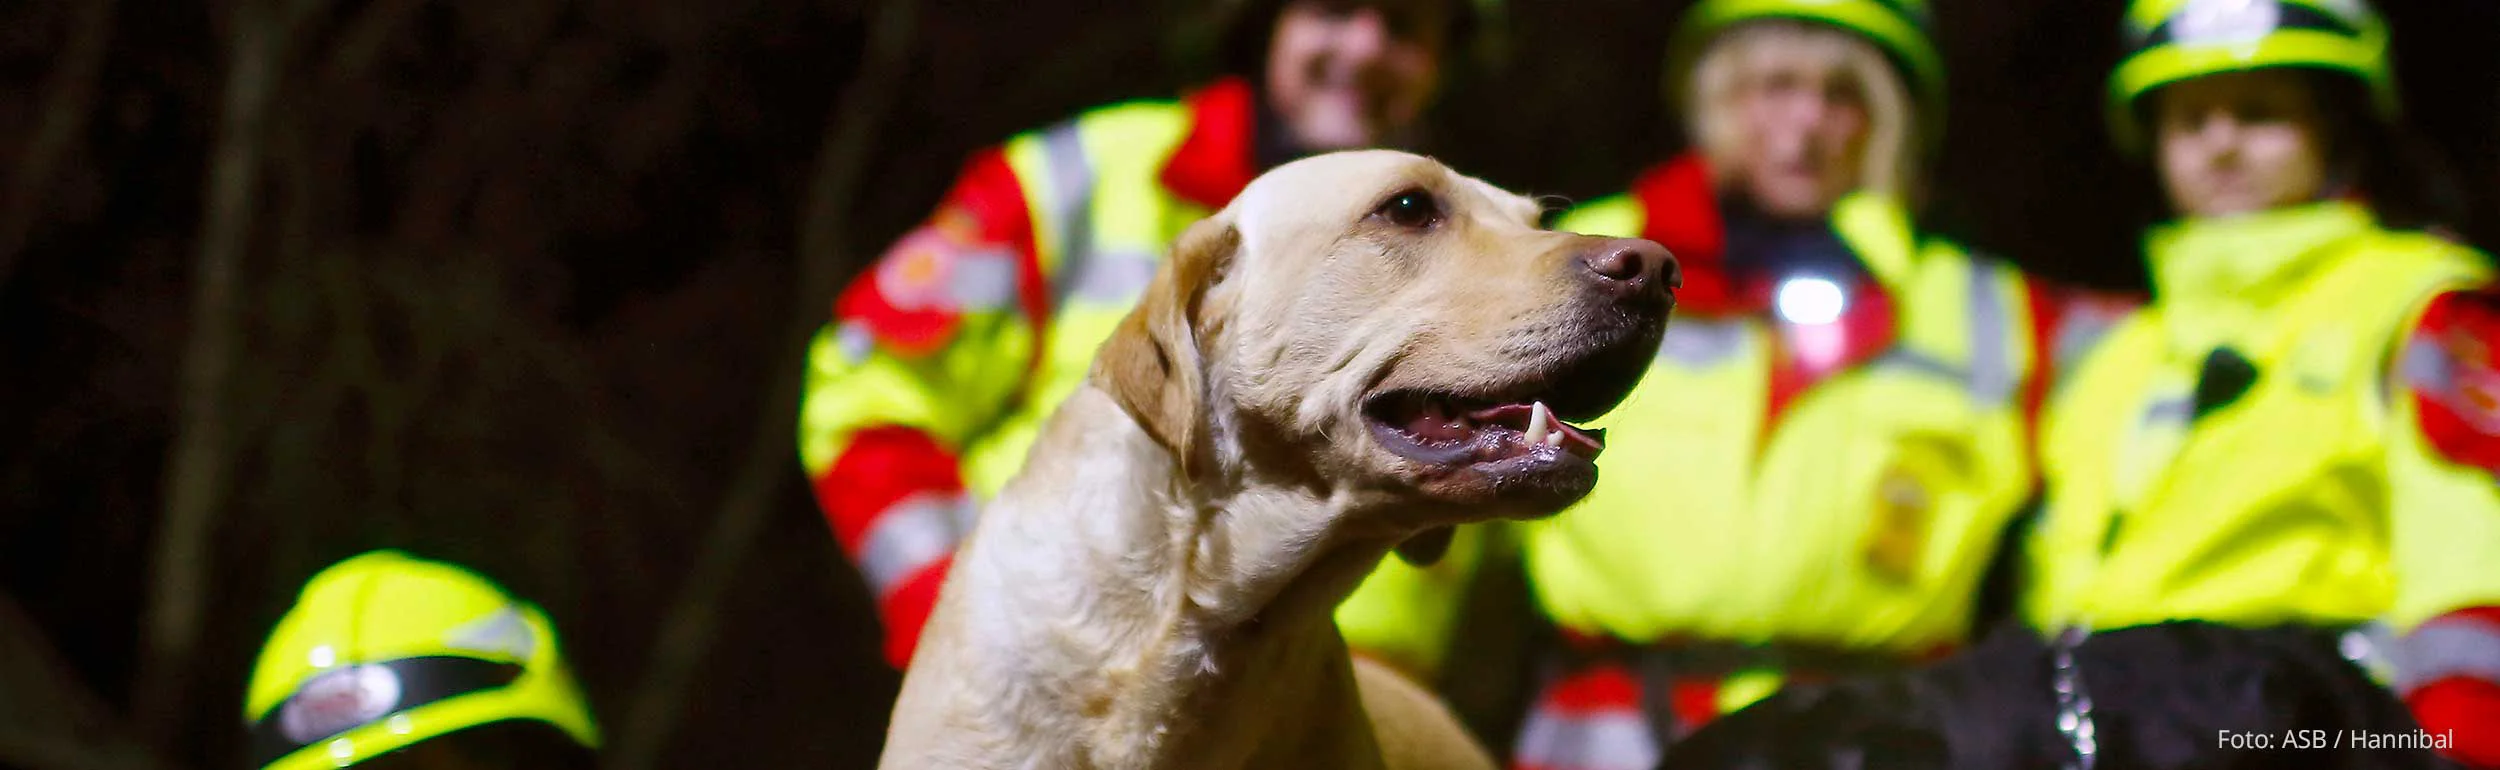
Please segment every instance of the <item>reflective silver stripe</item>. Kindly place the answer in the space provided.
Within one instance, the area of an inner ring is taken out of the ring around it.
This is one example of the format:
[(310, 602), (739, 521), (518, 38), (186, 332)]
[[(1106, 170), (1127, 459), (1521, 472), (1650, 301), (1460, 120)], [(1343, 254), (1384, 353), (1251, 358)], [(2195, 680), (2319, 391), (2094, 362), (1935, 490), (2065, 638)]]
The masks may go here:
[(845, 322), (839, 322), (834, 331), (836, 345), (835, 349), (839, 352), (844, 364), (857, 365), (867, 360), (876, 349), (876, 340), (873, 332), (864, 324)]
[(2075, 318), (2070, 310), (2070, 316), (2062, 322), (2053, 343), (2053, 349), (2050, 353), (2051, 368), (2060, 373), (2069, 372), (2082, 358), (2116, 324), (2112, 321), (2099, 318)]
[(1514, 756), (1514, 767), (1542, 770), (1652, 770), (1662, 753), (1646, 718), (1635, 710), (1612, 711), (1563, 717), (1542, 709), (1531, 714), (1522, 729)]
[(2186, 424), (2193, 415), (2193, 401), (2191, 397), (2178, 396), (2158, 400), (2148, 406), (2143, 416), (2143, 424)]
[(2401, 346), (2397, 353), (2397, 368), (2399, 382), (2392, 388), (2384, 384), (2375, 387), (2381, 408), (2391, 407), (2398, 393), (2408, 391), (2443, 397), (2451, 395), (2450, 390), (2453, 380), (2452, 362), (2436, 342), (2416, 338), (2401, 340)]
[(1885, 352), (1871, 362), (1870, 366), (1886, 370), (1905, 370), (1932, 375), (1947, 379), (1967, 382), (1971, 377), (1965, 370), (1924, 351), (1906, 347), (1896, 347)]
[(968, 491), (950, 507), (950, 519), (955, 526), (960, 540), (972, 533), (981, 507), (986, 501), (986, 497), (977, 497)]
[(1900, 369), (1961, 381), (1975, 402), (1986, 407), (2002, 406), (2011, 400), (2017, 381), (2010, 358), (2008, 315), (1998, 279), (1999, 269), (1991, 260), (1973, 258), (1969, 263), (1969, 303), (1964, 321), (1969, 331), (1967, 366), (1953, 364), (1927, 351), (1907, 345), (1897, 345), (1881, 355), (1870, 365), (1886, 369)]
[(2398, 367), (2405, 380), (2415, 388), (2447, 395), (2453, 380), (2452, 362), (2447, 352), (2436, 343), (2428, 340), (2412, 339), (2404, 343)]
[(875, 595), (882, 596), (929, 565), (952, 554), (968, 531), (970, 500), (959, 494), (922, 493), (905, 498), (888, 507), (866, 533), (856, 557), (859, 568)]
[(2500, 684), (2500, 626), (2470, 619), (2435, 620), (2396, 640), (2391, 654), (2397, 674), (2396, 687), (2401, 693), (2449, 677), (2466, 677)]
[(1083, 142), (1081, 122), (1072, 120), (1049, 129), (1043, 137), (1054, 201), (1059, 207), (1055, 214), (1060, 230), (1059, 254), (1052, 289), (1052, 308), (1060, 307), (1075, 287), (1077, 280), (1087, 272), (1094, 248), (1092, 228), (1093, 195), (1096, 184), (1095, 174)]
[(1072, 285), (1068, 296), (1088, 303), (1125, 305), (1133, 303), (1151, 281), (1159, 267), (1159, 260), (1151, 254), (1127, 250), (1105, 250), (1092, 256), (1084, 267), (1083, 275), (1070, 278), (1067, 283)]
[(524, 660), (531, 659), (537, 643), (536, 637), (522, 614), (513, 606), (507, 606), (487, 616), (463, 625), (445, 633), (443, 638), (445, 646), (468, 651), (501, 654)]
[(2392, 657), (2397, 645), (2395, 632), (2384, 622), (2373, 622), (2347, 631), (2338, 638), (2339, 652), (2348, 660), (2360, 668), (2376, 683), (2392, 688), (2397, 678)]
[(2011, 362), (2008, 341), (2008, 317), (2002, 292), (1999, 287), (1999, 268), (1993, 260), (1974, 257), (1970, 261), (1968, 322), (1970, 331), (1969, 383), (1974, 396), (1984, 406), (1999, 406), (2011, 400), (2016, 380)]

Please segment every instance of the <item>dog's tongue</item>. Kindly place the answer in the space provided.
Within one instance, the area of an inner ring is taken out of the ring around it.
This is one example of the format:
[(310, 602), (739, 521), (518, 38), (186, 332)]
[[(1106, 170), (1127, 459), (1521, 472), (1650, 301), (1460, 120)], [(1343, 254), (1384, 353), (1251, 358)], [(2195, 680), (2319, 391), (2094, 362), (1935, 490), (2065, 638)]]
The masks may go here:
[(1472, 455), (1477, 462), (1524, 455), (1541, 445), (1593, 460), (1603, 451), (1603, 431), (1580, 429), (1560, 421), (1543, 402), (1507, 403), (1465, 412), (1437, 400), (1422, 404), (1399, 428), (1408, 436), (1421, 444), (1442, 446)]
[(1422, 407), (1404, 427), (1407, 433), (1421, 441), (1436, 443), (1449, 443), (1468, 440), (1475, 428), (1464, 415), (1453, 414), (1438, 403), (1428, 403)]
[(1545, 404), (1539, 401), (1524, 404), (1512, 403), (1498, 405), (1470, 413), (1467, 418), (1479, 424), (1507, 426), (1520, 432), (1522, 448), (1541, 444), (1557, 447), (1592, 460), (1603, 451), (1602, 432), (1586, 432), (1556, 418)]

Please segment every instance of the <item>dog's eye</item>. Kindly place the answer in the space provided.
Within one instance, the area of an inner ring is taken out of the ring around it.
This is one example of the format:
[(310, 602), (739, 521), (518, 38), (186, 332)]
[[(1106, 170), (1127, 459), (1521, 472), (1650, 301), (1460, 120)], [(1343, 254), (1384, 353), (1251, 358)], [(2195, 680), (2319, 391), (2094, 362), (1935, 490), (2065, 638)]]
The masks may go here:
[(1410, 189), (1392, 196), (1372, 212), (1372, 216), (1383, 219), (1397, 226), (1416, 229), (1429, 228), (1440, 221), (1442, 213), (1437, 200), (1429, 193), (1419, 189)]

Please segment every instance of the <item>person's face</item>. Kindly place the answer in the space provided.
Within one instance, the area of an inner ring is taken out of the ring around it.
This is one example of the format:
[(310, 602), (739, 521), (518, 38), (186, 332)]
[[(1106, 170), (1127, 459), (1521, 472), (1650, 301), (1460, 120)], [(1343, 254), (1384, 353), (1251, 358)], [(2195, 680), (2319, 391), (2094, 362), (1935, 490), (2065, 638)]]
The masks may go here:
[(1870, 128), (1868, 112), (1855, 78), (1841, 67), (1802, 56), (1788, 56), (1769, 51), (1746, 63), (1727, 107), (1734, 110), (1742, 136), (1739, 140), (1735, 177), (1754, 203), (1773, 216), (1811, 219), (1823, 215), (1841, 197), (1861, 184), (1862, 158)]
[(1393, 140), (1417, 122), (1439, 84), (1440, 60), (1450, 20), (1449, 0), (1296, 0), (1287, 4), (1278, 18), (1265, 65), (1268, 103), (1280, 114), (1298, 146), (1313, 152), (1373, 146)]
[(2174, 208), (2185, 216), (2209, 217), (2254, 212), (2316, 199), (2325, 187), (2325, 166), (2318, 104), (2306, 81), (2293, 72), (2277, 69), (2209, 75), (2169, 85), (2155, 93), (2159, 164), (2163, 185)]

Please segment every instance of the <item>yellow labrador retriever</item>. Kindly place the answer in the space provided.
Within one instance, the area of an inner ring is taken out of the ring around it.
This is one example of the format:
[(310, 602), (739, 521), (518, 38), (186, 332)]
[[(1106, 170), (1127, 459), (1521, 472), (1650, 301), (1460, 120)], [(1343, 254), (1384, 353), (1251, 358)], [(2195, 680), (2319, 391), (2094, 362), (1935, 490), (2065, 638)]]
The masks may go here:
[(1087, 382), (1050, 419), (1024, 467), (986, 511), (953, 567), (897, 702), (882, 768), (1146, 769), (1495, 767), (1432, 696), (1379, 668), (1354, 665), (1330, 612), (1390, 550), (1423, 560), (1462, 522), (1550, 515), (1584, 496), (1594, 485), (1601, 435), (1571, 425), (1607, 412), (1630, 391), (1656, 350), (1677, 278), (1671, 257), (1655, 243), (1540, 231), (1534, 203), (1411, 154), (1364, 150), (1291, 162), (1258, 178), (1226, 209), (1188, 229), (1138, 306), (1101, 350)]

